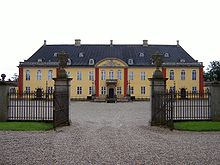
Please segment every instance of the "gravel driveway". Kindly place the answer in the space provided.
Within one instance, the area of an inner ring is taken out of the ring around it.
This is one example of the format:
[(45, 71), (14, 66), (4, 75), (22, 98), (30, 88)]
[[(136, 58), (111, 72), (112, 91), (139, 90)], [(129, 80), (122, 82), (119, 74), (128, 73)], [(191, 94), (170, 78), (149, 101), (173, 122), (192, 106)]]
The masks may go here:
[(57, 131), (39, 132), (0, 132), (0, 164), (132, 164), (211, 164), (220, 164), (220, 132), (202, 132), (204, 133), (171, 131), (167, 129), (149, 126), (149, 119), (150, 115), (149, 106), (149, 102), (117, 103), (116, 104), (106, 103), (71, 102), (71, 109), (70, 116), (72, 121), (71, 126), (59, 128)]

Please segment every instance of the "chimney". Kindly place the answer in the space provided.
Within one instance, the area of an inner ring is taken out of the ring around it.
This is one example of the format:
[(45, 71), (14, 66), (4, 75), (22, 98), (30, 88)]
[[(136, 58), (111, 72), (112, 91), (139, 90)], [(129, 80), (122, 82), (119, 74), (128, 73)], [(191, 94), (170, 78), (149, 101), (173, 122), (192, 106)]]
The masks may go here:
[(143, 46), (146, 47), (148, 46), (148, 40), (143, 40)]
[(177, 41), (177, 47), (179, 47), (180, 46), (179, 41), (178, 39)]
[(79, 39), (75, 39), (75, 46), (80, 46), (81, 44), (81, 40)]
[(113, 40), (110, 40), (110, 46), (113, 46)]
[(46, 40), (44, 40), (44, 44), (42, 45), (46, 46)]

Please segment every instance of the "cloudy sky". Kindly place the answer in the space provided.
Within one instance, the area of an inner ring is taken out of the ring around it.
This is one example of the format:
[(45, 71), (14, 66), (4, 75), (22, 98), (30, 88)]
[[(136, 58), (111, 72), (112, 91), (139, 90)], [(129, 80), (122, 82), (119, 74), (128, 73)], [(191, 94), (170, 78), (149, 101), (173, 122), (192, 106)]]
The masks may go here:
[(47, 40), (47, 44), (73, 44), (75, 39), (81, 39), (82, 44), (108, 44), (110, 39), (113, 39), (115, 44), (142, 44), (143, 39), (149, 40), (149, 44), (176, 44), (176, 40), (180, 40), (180, 44), (192, 57), (201, 62), (203, 62), (206, 69), (211, 60), (220, 60), (220, 0), (18, 0), (0, 0), (0, 49), (0, 73), (6, 73), (8, 79), (15, 73), (18, 73), (18, 66), (20, 62), (28, 58), (43, 45), (43, 40)]

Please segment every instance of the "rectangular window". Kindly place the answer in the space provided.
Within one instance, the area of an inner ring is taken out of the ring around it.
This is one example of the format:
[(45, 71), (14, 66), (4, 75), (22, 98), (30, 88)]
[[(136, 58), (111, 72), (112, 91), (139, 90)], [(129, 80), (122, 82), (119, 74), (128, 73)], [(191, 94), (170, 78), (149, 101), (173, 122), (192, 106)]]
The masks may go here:
[(89, 79), (90, 81), (94, 81), (94, 73), (95, 72), (91, 71), (89, 73)]
[(82, 80), (82, 72), (78, 71), (77, 74), (77, 80)]
[(89, 95), (92, 95), (92, 87), (90, 85), (89, 90)]
[(113, 70), (110, 70), (109, 73), (109, 79), (112, 79), (110, 80), (114, 79), (114, 74)]
[(196, 80), (196, 70), (192, 70), (192, 80)]
[(145, 92), (145, 87), (143, 85), (141, 88), (141, 94), (145, 94), (146, 90)]
[(42, 75), (41, 70), (38, 70), (37, 73), (37, 80), (41, 80), (42, 79)]
[(122, 93), (122, 88), (121, 87), (117, 87), (117, 95), (121, 95)]
[(146, 76), (145, 72), (141, 72), (141, 80), (146, 80)]
[(134, 73), (133, 72), (129, 72), (129, 80), (133, 80), (134, 78)]
[(50, 93), (49, 94), (53, 93), (53, 87), (47, 87), (46, 89), (46, 93)]
[(101, 87), (101, 94), (104, 95), (106, 94), (106, 87), (102, 86), (104, 87)]
[(53, 76), (52, 74), (52, 70), (49, 70), (48, 73), (48, 80), (52, 80)]
[(30, 86), (26, 86), (25, 94), (26, 93), (30, 93)]
[(172, 70), (170, 70), (170, 80), (174, 80), (174, 71)]
[(123, 71), (119, 70), (117, 72), (117, 78), (118, 80), (122, 80), (122, 72)]
[(130, 94), (134, 94), (134, 87), (130, 87)]
[(181, 73), (181, 80), (185, 80), (185, 70), (182, 70)]
[(82, 93), (82, 88), (83, 87), (79, 86), (77, 88), (77, 95), (81, 95)]
[(106, 78), (106, 72), (107, 71), (103, 70), (101, 72), (101, 80), (105, 80)]
[(192, 93), (197, 93), (197, 89), (194, 85), (194, 87), (192, 87)]
[(30, 80), (30, 70), (26, 70), (26, 80)]

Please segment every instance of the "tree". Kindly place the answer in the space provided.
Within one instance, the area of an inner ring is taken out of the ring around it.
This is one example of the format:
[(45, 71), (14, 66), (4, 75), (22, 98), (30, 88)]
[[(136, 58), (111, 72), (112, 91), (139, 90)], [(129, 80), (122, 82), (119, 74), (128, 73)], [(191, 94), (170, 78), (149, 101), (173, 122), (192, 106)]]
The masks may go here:
[(220, 61), (212, 61), (214, 62), (210, 62), (210, 64), (207, 69), (207, 72), (204, 73), (204, 77), (205, 81), (213, 81), (217, 80), (215, 81), (220, 81)]
[(15, 74), (11, 77), (12, 81), (16, 81), (17, 82), (18, 81), (18, 77), (17, 73), (13, 73)]

